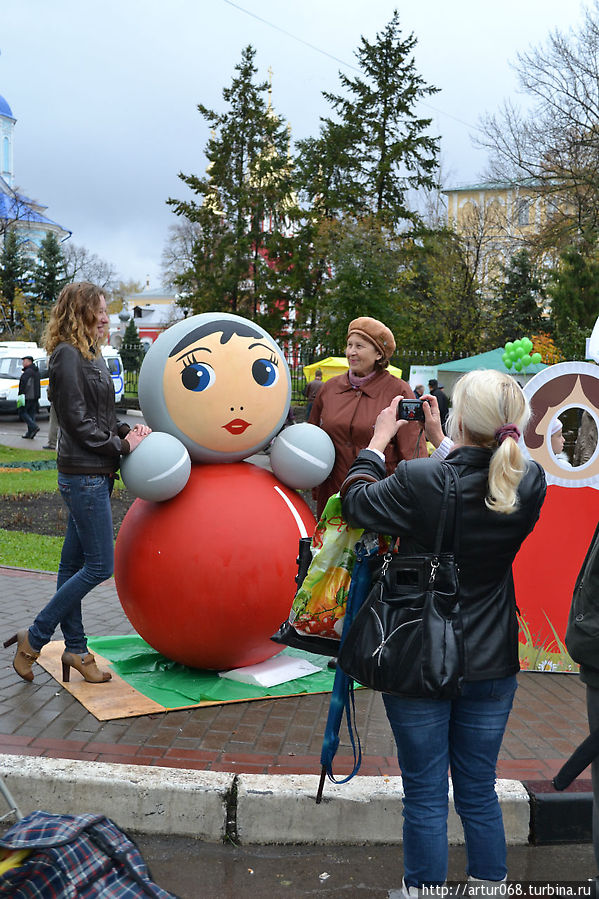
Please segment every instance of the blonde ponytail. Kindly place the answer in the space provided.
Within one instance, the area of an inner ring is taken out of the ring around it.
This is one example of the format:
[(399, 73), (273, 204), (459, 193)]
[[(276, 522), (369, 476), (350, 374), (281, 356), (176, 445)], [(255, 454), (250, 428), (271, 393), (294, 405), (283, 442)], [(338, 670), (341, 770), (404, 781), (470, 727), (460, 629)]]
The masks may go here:
[(500, 513), (509, 514), (517, 509), (517, 489), (526, 469), (526, 463), (518, 443), (511, 437), (507, 437), (492, 455), (489, 469), (488, 486), (488, 493), (485, 499), (487, 507)]
[(521, 389), (515, 380), (506, 374), (491, 370), (471, 372), (463, 376), (456, 385), (452, 400), (452, 410), (448, 423), (449, 434), (456, 443), (467, 441), (493, 450), (489, 469), (488, 490), (485, 503), (489, 509), (504, 514), (510, 514), (518, 508), (518, 486), (526, 470), (526, 461), (517, 442), (518, 433), (523, 430), (530, 416), (530, 407)]

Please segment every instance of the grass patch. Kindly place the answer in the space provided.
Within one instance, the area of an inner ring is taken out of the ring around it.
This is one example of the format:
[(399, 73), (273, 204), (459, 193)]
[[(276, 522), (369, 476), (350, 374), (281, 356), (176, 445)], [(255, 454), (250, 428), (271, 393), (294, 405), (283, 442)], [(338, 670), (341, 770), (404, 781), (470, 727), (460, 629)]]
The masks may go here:
[(53, 537), (8, 530), (0, 529), (0, 563), (20, 568), (56, 572), (58, 568), (63, 541), (62, 537)]
[(0, 495), (36, 494), (53, 492), (57, 491), (57, 470), (39, 471), (22, 471), (17, 469), (10, 471), (0, 471)]
[[(57, 491), (57, 470), (53, 469), (37, 471), (24, 471), (17, 469), (0, 470), (0, 495), (34, 495), (40, 493), (53, 493)], [(37, 451), (29, 449), (17, 449), (0, 444), (0, 469), (3, 463), (25, 462), (56, 459), (56, 451)], [(114, 488), (116, 492), (124, 488), (123, 482), (119, 479), (114, 482)]]
[[(36, 524), (41, 531), (56, 529), (41, 526), (43, 518), (49, 515), (48, 496), (36, 501), (32, 512), (19, 498), (52, 494), (52, 499), (59, 503), (56, 469), (25, 471), (15, 468), (0, 472), (0, 497), (17, 497), (2, 501), (23, 511), (22, 519), (12, 523), (20, 526), (30, 515), (34, 519), (30, 531), (0, 529), (0, 564), (29, 569), (57, 572), (64, 537), (35, 533)], [(0, 444), (0, 469), (3, 463), (27, 462), (56, 459), (55, 451), (37, 451), (27, 447), (14, 449)], [(117, 523), (125, 513), (128, 501), (126, 491), (120, 500), (121, 505)], [(114, 491), (116, 495), (125, 490), (122, 480), (115, 480)]]
[(4, 462), (12, 462), (33, 460), (56, 459), (56, 452), (49, 450), (33, 450), (28, 447), (18, 448), (10, 447), (0, 444), (0, 465)]

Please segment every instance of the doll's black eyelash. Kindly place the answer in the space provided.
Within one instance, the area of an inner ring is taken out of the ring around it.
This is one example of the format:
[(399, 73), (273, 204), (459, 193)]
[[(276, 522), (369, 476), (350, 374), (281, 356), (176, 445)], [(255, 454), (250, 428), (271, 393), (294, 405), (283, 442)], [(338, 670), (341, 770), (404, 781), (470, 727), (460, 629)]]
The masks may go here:
[(179, 360), (183, 365), (184, 370), (191, 365), (198, 362), (193, 352)]

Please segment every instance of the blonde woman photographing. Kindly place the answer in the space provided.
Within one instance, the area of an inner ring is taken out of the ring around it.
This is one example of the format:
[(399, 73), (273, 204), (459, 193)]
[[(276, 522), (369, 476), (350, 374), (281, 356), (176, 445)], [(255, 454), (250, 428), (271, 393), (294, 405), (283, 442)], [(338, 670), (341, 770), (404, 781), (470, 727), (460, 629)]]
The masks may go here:
[[(443, 884), (447, 874), (448, 770), (451, 774), (455, 805), (464, 829), (469, 879), (497, 884), (507, 877), (506, 848), (501, 811), (495, 792), (496, 763), (517, 684), (518, 661), (518, 625), (511, 564), (523, 540), (534, 528), (547, 490), (542, 467), (524, 458), (517, 441), (530, 416), (529, 405), (515, 379), (495, 371), (475, 371), (461, 378), (454, 391), (448, 429), (453, 445), (446, 459), (458, 475), (461, 495), (460, 540), (457, 550), (464, 649), (462, 690), (455, 700), (408, 698), (383, 694), (386, 711), (396, 741), (404, 788), (404, 895), (417, 895), (418, 887)], [(396, 421), (397, 397), (378, 416), (369, 446), (358, 455), (341, 490), (344, 516), (350, 525), (400, 537), (399, 554), (432, 552), (444, 484), (443, 466), (433, 459), (402, 461), (392, 475), (386, 478), (383, 449), (405, 423)], [(426, 436), (437, 446), (444, 440), (435, 398), (424, 396)], [(454, 538), (451, 528), (446, 528), (442, 551), (452, 551)], [(455, 496), (452, 488), (449, 508), (454, 508)]]

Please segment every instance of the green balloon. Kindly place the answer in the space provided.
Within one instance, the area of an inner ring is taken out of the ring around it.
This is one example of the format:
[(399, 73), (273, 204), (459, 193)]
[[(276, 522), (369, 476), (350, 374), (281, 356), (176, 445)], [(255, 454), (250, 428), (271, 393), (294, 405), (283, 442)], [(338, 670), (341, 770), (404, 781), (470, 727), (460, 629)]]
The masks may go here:
[(515, 369), (519, 372), (522, 370), (523, 366), (522, 361), (519, 359), (515, 364)]
[(504, 358), (504, 363), (507, 369), (510, 369), (513, 365), (514, 363), (512, 359), (510, 358), (509, 357), (506, 361)]
[(522, 362), (522, 367), (526, 367), (531, 364), (531, 357), (528, 353), (522, 357), (521, 363)]
[(518, 349), (519, 348), (522, 346), (522, 342), (521, 339), (517, 339), (513, 344), (514, 348)]
[(504, 350), (505, 349), (506, 352), (510, 352), (513, 348), (513, 342), (509, 341), (505, 344)]
[(525, 351), (523, 347), (519, 346), (516, 352), (517, 357), (520, 359), (525, 355)]
[(540, 353), (537, 352), (533, 354), (532, 355), (531, 359), (533, 364), (538, 364), (541, 362), (542, 358)]
[(525, 346), (525, 347), (529, 353), (533, 346), (532, 342), (529, 338), (525, 338), (523, 342)]

